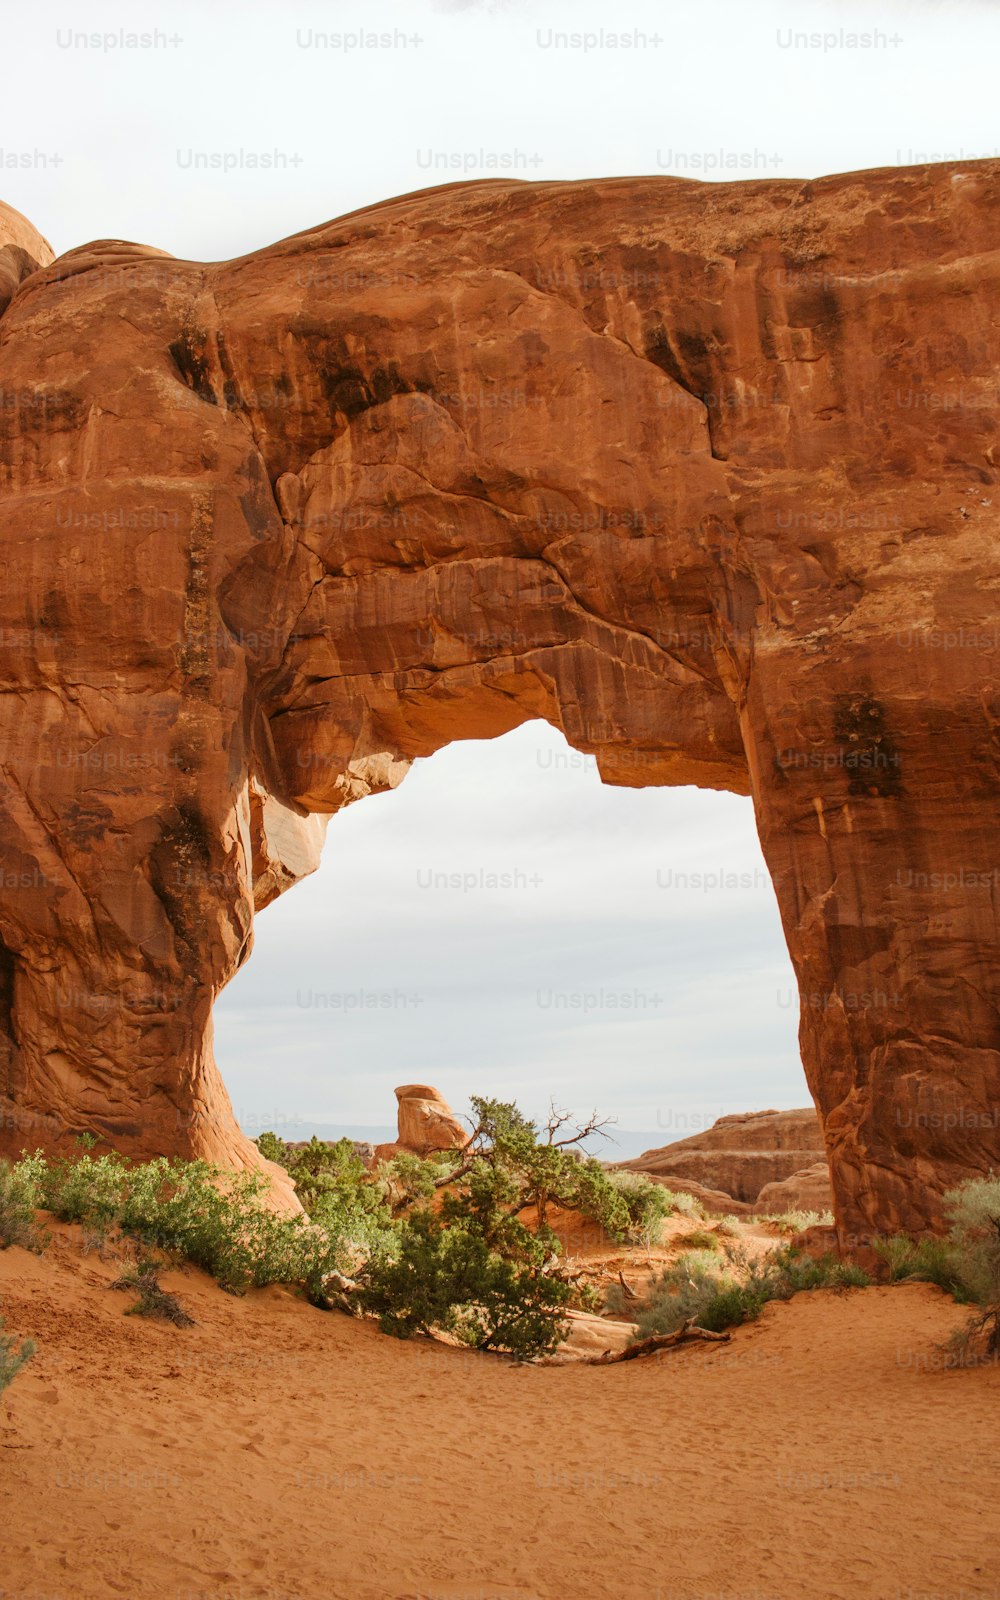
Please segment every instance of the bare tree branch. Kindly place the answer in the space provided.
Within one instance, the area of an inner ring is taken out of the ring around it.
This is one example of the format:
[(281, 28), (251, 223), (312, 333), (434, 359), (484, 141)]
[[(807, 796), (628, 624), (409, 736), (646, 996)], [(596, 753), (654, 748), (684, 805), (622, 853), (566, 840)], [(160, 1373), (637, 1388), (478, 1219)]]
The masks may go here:
[(546, 1123), (547, 1145), (556, 1148), (565, 1148), (579, 1143), (596, 1133), (603, 1137), (611, 1137), (603, 1132), (605, 1128), (615, 1123), (614, 1117), (599, 1118), (595, 1107), (585, 1124), (576, 1126), (576, 1131), (571, 1138), (556, 1139), (555, 1134), (570, 1121), (570, 1112), (557, 1109), (554, 1102), (550, 1102), (550, 1112)]
[(732, 1335), (728, 1332), (717, 1333), (696, 1326), (691, 1317), (676, 1331), (668, 1334), (654, 1335), (635, 1343), (618, 1352), (606, 1351), (599, 1356), (588, 1358), (588, 1364), (610, 1364), (633, 1360), (668, 1349), (679, 1348), (682, 1344), (693, 1341), (729, 1342)]

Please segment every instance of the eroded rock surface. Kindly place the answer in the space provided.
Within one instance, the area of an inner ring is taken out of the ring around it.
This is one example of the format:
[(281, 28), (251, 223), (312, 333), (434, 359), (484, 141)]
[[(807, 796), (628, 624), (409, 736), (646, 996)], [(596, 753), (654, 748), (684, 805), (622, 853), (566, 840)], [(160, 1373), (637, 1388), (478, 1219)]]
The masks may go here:
[(440, 1092), (431, 1086), (414, 1084), (396, 1088), (397, 1108), (397, 1141), (375, 1147), (373, 1161), (375, 1165), (401, 1152), (425, 1157), (436, 1151), (464, 1148), (469, 1140), (469, 1131), (460, 1120)]
[(544, 716), (616, 784), (693, 783), (751, 794), (801, 993), (801, 1053), (827, 1141), (840, 1224), (847, 1233), (935, 1225), (943, 1187), (997, 1163), (1000, 1083), (995, 825), (1000, 755), (1000, 687), (996, 673), (998, 344), (994, 297), (1000, 210), (1000, 164), (985, 162), (731, 186), (658, 178), (544, 184), (464, 183), (374, 206), (233, 262), (203, 266), (120, 240), (92, 243), (51, 262), (30, 225), (2, 214), (0, 473), (3, 579), (0, 624), (0, 1100), (8, 1148), (87, 1128), (134, 1152), (168, 1150), (252, 1163), (211, 1058), (211, 1001), (250, 952), (254, 912), (315, 863), (322, 816), (400, 779), (415, 756)]
[(766, 1184), (757, 1197), (754, 1210), (765, 1215), (778, 1215), (791, 1211), (815, 1212), (822, 1215), (832, 1208), (832, 1193), (827, 1162), (823, 1160), (799, 1171), (782, 1180)]
[[(822, 1128), (814, 1108), (800, 1110), (768, 1111), (726, 1115), (703, 1131), (660, 1148), (653, 1149), (619, 1166), (666, 1180), (704, 1200), (706, 1192), (717, 1192), (710, 1209), (718, 1210), (720, 1201), (729, 1197), (752, 1209), (759, 1209), (758, 1198), (765, 1186), (776, 1186), (813, 1167), (825, 1148)], [(815, 1209), (826, 1210), (831, 1204), (828, 1176), (824, 1204)], [(793, 1209), (790, 1204), (777, 1209)]]

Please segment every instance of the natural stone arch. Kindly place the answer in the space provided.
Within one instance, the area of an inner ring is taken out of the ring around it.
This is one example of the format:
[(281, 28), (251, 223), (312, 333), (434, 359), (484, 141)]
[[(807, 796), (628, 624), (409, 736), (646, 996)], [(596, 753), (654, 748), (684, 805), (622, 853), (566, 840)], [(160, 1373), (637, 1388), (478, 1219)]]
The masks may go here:
[(997, 1160), (996, 876), (989, 859), (998, 772), (995, 652), (925, 648), (930, 628), (977, 639), (994, 625), (996, 330), (981, 291), (995, 261), (995, 162), (792, 182), (706, 186), (670, 179), (453, 186), (374, 207), (235, 262), (207, 267), (113, 241), (86, 246), (49, 265), (46, 248), (0, 212), (13, 293), (0, 327), (0, 464), (3, 522), (0, 1099), (8, 1148), (90, 1128), (125, 1149), (257, 1159), (235, 1125), (211, 1056), (211, 1000), (250, 951), (253, 914), (317, 863), (324, 814), (399, 779), (414, 756), (545, 716), (614, 783), (696, 783), (751, 794), (802, 994), (802, 1061), (826, 1131), (840, 1222), (848, 1233), (936, 1224), (943, 1187)]

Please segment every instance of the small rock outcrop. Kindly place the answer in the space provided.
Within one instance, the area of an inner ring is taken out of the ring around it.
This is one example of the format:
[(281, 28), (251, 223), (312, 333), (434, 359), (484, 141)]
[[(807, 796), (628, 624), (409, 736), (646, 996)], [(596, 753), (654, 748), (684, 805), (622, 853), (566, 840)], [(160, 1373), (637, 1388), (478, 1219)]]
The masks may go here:
[[(0, 316), (5, 311), (21, 282), (40, 267), (48, 265), (54, 258), (54, 253), (47, 240), (42, 237), (28, 220), (13, 208), (0, 201)], [(18, 397), (12, 396), (1, 403), (13, 406)], [(28, 395), (20, 396), (22, 404), (29, 399)]]
[(391, 1159), (395, 1154), (408, 1153), (424, 1157), (436, 1151), (464, 1148), (469, 1139), (469, 1132), (440, 1093), (431, 1086), (414, 1084), (398, 1087), (395, 1091), (398, 1104), (397, 1119), (397, 1141), (375, 1146), (372, 1164)]
[(824, 1159), (781, 1181), (766, 1184), (757, 1196), (754, 1210), (763, 1214), (776, 1215), (791, 1211), (808, 1211), (822, 1214), (832, 1209), (833, 1198), (828, 1165)]

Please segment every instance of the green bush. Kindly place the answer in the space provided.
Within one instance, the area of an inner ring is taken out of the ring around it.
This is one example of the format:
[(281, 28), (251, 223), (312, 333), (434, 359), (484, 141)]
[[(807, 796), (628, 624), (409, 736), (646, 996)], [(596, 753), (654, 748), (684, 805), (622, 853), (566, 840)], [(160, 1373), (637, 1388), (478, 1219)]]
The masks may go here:
[(88, 1151), (76, 1159), (65, 1158), (49, 1163), (39, 1155), (24, 1159), (11, 1170), (27, 1175), (42, 1206), (63, 1221), (78, 1223), (102, 1237), (115, 1229), (128, 1238), (194, 1264), (214, 1276), (222, 1287), (236, 1294), (277, 1281), (303, 1285), (310, 1295), (319, 1296), (325, 1276), (349, 1262), (349, 1243), (328, 1217), (321, 1226), (302, 1216), (279, 1217), (264, 1203), (269, 1181), (261, 1172), (226, 1173), (206, 1163), (161, 1157), (141, 1164), (112, 1152), (94, 1159)]
[(986, 1177), (970, 1179), (946, 1193), (944, 1198), (946, 1214), (950, 1222), (947, 1263), (954, 1273), (963, 1298), (979, 1307), (978, 1311), (951, 1341), (951, 1349), (961, 1357), (1000, 1359), (1000, 1178), (991, 1173)]
[(10, 1384), (19, 1371), (35, 1352), (35, 1346), (33, 1340), (25, 1339), (18, 1346), (13, 1337), (5, 1333), (2, 1319), (0, 1319), (0, 1393)]
[(16, 1164), (0, 1159), (0, 1250), (15, 1245), (36, 1251), (41, 1248), (42, 1236), (37, 1228), (35, 1214), (42, 1204), (37, 1177), (37, 1161), (33, 1158)]
[[(453, 1159), (442, 1181), (452, 1183), (444, 1203), (449, 1222), (480, 1230), (491, 1247), (519, 1259), (534, 1252), (528, 1236), (539, 1240), (547, 1250), (559, 1252), (559, 1243), (550, 1223), (550, 1211), (556, 1207), (583, 1215), (598, 1224), (614, 1241), (654, 1238), (670, 1208), (671, 1195), (639, 1174), (608, 1171), (598, 1159), (582, 1155), (579, 1142), (602, 1126), (595, 1119), (566, 1133), (567, 1115), (553, 1109), (544, 1129), (523, 1115), (513, 1103), (472, 1096), (476, 1124), (466, 1149)], [(531, 1229), (518, 1220), (518, 1214), (533, 1209), (537, 1220)]]
[(289, 1170), (296, 1153), (291, 1148), (285, 1141), (271, 1131), (264, 1131), (255, 1141), (260, 1153), (267, 1159)]
[(662, 1235), (664, 1219), (677, 1209), (675, 1196), (661, 1185), (654, 1182), (644, 1174), (626, 1170), (612, 1170), (606, 1172), (607, 1183), (622, 1197), (628, 1215), (624, 1223), (624, 1236), (628, 1242), (641, 1242), (648, 1247), (659, 1242)]
[(784, 1213), (756, 1216), (752, 1220), (771, 1224), (783, 1233), (793, 1234), (815, 1226), (833, 1227), (834, 1221), (832, 1211), (820, 1212), (805, 1210), (791, 1210)]
[(944, 1198), (946, 1214), (950, 1222), (949, 1244), (957, 1275), (970, 1300), (985, 1308), (1000, 1306), (1000, 1177), (991, 1176), (968, 1180), (947, 1193)]
[(914, 1239), (906, 1235), (899, 1234), (873, 1239), (872, 1244), (876, 1253), (887, 1265), (889, 1282), (921, 1281), (934, 1283), (961, 1302), (969, 1302), (973, 1297), (963, 1283), (954, 1247), (949, 1240), (937, 1238)]
[(926, 1281), (938, 1285), (960, 1303), (975, 1305), (978, 1309), (965, 1326), (954, 1334), (946, 1347), (957, 1360), (1000, 1359), (1000, 1178), (993, 1174), (968, 1180), (945, 1193), (943, 1206), (950, 1225), (947, 1239), (914, 1239), (901, 1234), (874, 1240), (874, 1248), (887, 1265), (891, 1282)]
[(858, 1267), (829, 1256), (817, 1260), (785, 1248), (752, 1260), (740, 1248), (728, 1247), (723, 1262), (709, 1253), (689, 1252), (653, 1279), (644, 1301), (632, 1311), (639, 1337), (674, 1332), (690, 1319), (708, 1331), (719, 1331), (757, 1318), (769, 1300), (786, 1300), (803, 1289), (863, 1287), (870, 1281)]
[[(433, 1192), (433, 1178), (441, 1173), (438, 1165), (420, 1162), (416, 1157), (399, 1156), (376, 1176), (370, 1175), (349, 1138), (327, 1143), (314, 1137), (309, 1144), (294, 1150), (272, 1133), (264, 1133), (256, 1141), (261, 1153), (285, 1167), (295, 1184), (297, 1195), (313, 1223), (342, 1241), (341, 1265), (354, 1258), (360, 1259), (385, 1242), (393, 1227), (392, 1184), (408, 1204), (418, 1197)], [(429, 1169), (417, 1179), (411, 1169)]]
[[(700, 1203), (636, 1173), (610, 1171), (579, 1147), (601, 1125), (594, 1117), (582, 1128), (554, 1108), (541, 1129), (507, 1101), (473, 1098), (477, 1121), (467, 1146), (423, 1159), (402, 1154), (369, 1173), (349, 1139), (293, 1147), (269, 1131), (256, 1141), (262, 1155), (286, 1168), (309, 1215), (278, 1217), (267, 1206), (268, 1177), (262, 1172), (227, 1173), (204, 1162), (161, 1158), (139, 1163), (113, 1152), (94, 1155), (96, 1140), (83, 1139), (79, 1155), (48, 1162), (40, 1153), (0, 1170), (0, 1225), (19, 1238), (34, 1206), (102, 1237), (115, 1232), (147, 1251), (194, 1263), (235, 1294), (276, 1282), (299, 1285), (318, 1306), (369, 1309), (393, 1333), (441, 1330), (477, 1348), (501, 1350), (525, 1359), (552, 1349), (564, 1334), (566, 1306), (592, 1304), (597, 1291), (584, 1278), (556, 1265), (561, 1245), (551, 1225), (557, 1207), (589, 1217), (616, 1240), (655, 1240), (670, 1213), (702, 1216)], [(145, 1284), (136, 1283), (142, 1312), (164, 1306), (154, 1270)], [(718, 1241), (708, 1232), (687, 1254), (688, 1273), (698, 1270), (698, 1258)]]
[(402, 1225), (397, 1254), (370, 1263), (365, 1271), (360, 1299), (363, 1308), (377, 1316), (383, 1331), (398, 1337), (445, 1332), (478, 1349), (503, 1351), (523, 1361), (550, 1352), (565, 1336), (567, 1329), (559, 1314), (570, 1296), (569, 1285), (534, 1268), (503, 1257), (491, 1249), (481, 1231), (461, 1226), (449, 1226), (427, 1211), (417, 1211)]
[(134, 1303), (126, 1309), (126, 1315), (137, 1315), (165, 1320), (177, 1326), (194, 1326), (194, 1319), (184, 1310), (176, 1296), (163, 1289), (159, 1282), (157, 1263), (147, 1261), (140, 1261), (125, 1271), (110, 1287), (115, 1290), (134, 1291), (138, 1297)]
[(682, 1250), (696, 1250), (714, 1252), (720, 1251), (721, 1243), (716, 1233), (705, 1229), (697, 1229), (677, 1240), (677, 1246)]
[(66, 1157), (36, 1164), (36, 1171), (42, 1206), (63, 1221), (82, 1224), (97, 1232), (107, 1231), (117, 1221), (127, 1192), (130, 1161), (113, 1150), (95, 1159), (87, 1151), (74, 1158)]

